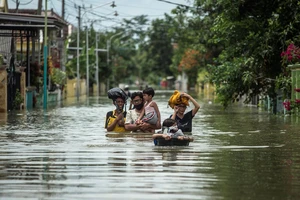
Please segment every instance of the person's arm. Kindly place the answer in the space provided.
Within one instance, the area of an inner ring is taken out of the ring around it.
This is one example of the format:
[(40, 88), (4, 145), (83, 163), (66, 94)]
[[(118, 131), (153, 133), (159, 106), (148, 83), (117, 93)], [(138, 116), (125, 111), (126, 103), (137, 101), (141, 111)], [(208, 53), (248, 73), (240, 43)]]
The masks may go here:
[(141, 119), (144, 117), (145, 113), (145, 108), (143, 108), (137, 120), (136, 121), (138, 124), (141, 123)]
[(159, 109), (156, 103), (157, 102), (152, 102), (151, 106), (153, 106), (157, 115), (158, 120), (157, 121), (155, 128), (156, 129), (160, 129), (161, 127), (161, 117)]
[(108, 120), (111, 115), (112, 115), (112, 111), (108, 112), (107, 112), (106, 116), (105, 125), (105, 130), (107, 128), (108, 124)]
[(133, 112), (136, 112), (133, 110), (129, 110), (127, 113), (126, 117), (125, 126), (125, 130), (128, 131), (137, 131), (138, 129), (137, 125), (134, 123)]
[(178, 110), (179, 109), (178, 106), (174, 106), (174, 111), (171, 117), (170, 118), (174, 120), (175, 120)]
[(161, 129), (161, 121), (159, 119), (155, 125), (155, 129)]
[(152, 132), (152, 130), (154, 131), (155, 129), (159, 129), (157, 125), (158, 124), (150, 124), (146, 122), (141, 123), (140, 125), (138, 125), (140, 130), (142, 130), (144, 132)]
[(154, 134), (153, 133), (152, 138), (155, 139), (159, 137), (162, 137), (166, 140), (170, 140), (171, 138), (172, 137), (167, 134)]
[(135, 124), (128, 123), (130, 124), (125, 124), (125, 129), (128, 131), (136, 131), (140, 129), (140, 128), (137, 124), (133, 123)]
[(183, 93), (182, 96), (186, 97), (193, 103), (194, 107), (192, 110), (192, 116), (195, 116), (199, 109), (200, 109), (200, 105), (198, 103), (193, 97), (186, 93)]
[(131, 131), (135, 132), (136, 131), (141, 130), (141, 125), (136, 124), (135, 121), (136, 121), (135, 119), (137, 118), (133, 117), (136, 115), (133, 113), (137, 112), (135, 110), (131, 110), (127, 112), (127, 114), (125, 124), (125, 130), (127, 131)]
[(144, 132), (151, 132), (151, 130), (153, 130), (157, 129), (156, 126), (156, 125), (149, 124), (149, 123), (144, 122), (140, 124), (133, 123), (135, 124), (127, 123), (125, 125), (125, 129), (128, 131), (136, 131), (140, 130)]
[(107, 126), (107, 131), (109, 131), (109, 132), (114, 130), (114, 129), (119, 122), (119, 120), (123, 119), (124, 118), (123, 113), (120, 113), (117, 117), (113, 122), (113, 123)]

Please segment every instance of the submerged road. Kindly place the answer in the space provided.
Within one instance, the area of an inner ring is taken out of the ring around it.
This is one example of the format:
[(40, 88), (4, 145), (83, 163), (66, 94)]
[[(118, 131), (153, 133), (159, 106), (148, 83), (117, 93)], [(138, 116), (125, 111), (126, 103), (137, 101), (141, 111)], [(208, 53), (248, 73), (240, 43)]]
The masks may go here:
[[(224, 111), (221, 107), (213, 103), (208, 105), (207, 100), (199, 98), (201, 109), (193, 121), (193, 135), (196, 140), (187, 147), (155, 147), (150, 137), (140, 137), (135, 134), (131, 136), (127, 134), (119, 137), (107, 137), (104, 127), (104, 121), (106, 112), (113, 109), (112, 103), (105, 97), (96, 98), (92, 96), (87, 102), (79, 103), (70, 101), (64, 102), (61, 106), (49, 108), (47, 112), (37, 109), (29, 111), (22, 111), (0, 115), (0, 199), (6, 200), (15, 199), (71, 200), (96, 199), (171, 199), (175, 200), (204, 199), (244, 199), (267, 200), (298, 199), (300, 195), (299, 163), (300, 159), (300, 127), (298, 118), (287, 116), (275, 116), (260, 110), (255, 107), (236, 106)], [(172, 113), (172, 109), (167, 107), (168, 95), (159, 94), (154, 97), (158, 104), (164, 120)]]

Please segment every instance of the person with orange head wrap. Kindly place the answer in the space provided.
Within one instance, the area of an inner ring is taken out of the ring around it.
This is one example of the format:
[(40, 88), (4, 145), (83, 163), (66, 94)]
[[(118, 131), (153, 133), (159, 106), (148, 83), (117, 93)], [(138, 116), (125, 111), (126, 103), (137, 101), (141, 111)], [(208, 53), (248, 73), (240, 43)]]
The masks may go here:
[[(170, 118), (176, 120), (179, 129), (180, 129), (184, 132), (191, 132), (192, 130), (192, 120), (200, 108), (200, 106), (196, 100), (193, 97), (186, 93), (180, 93), (179, 91), (175, 90), (173, 94), (170, 98), (168, 103), (169, 105), (174, 111)], [(189, 101), (191, 101), (194, 106), (195, 107), (191, 110), (185, 113), (187, 106), (189, 106)]]

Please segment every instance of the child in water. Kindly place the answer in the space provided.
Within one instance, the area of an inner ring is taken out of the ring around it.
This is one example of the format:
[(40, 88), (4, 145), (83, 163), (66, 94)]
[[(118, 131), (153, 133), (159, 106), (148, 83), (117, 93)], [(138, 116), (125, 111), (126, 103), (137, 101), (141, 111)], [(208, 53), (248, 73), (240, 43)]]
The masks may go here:
[(150, 87), (143, 90), (143, 98), (145, 102), (144, 107), (141, 113), (139, 118), (136, 120), (136, 124), (141, 124), (145, 122), (150, 124), (155, 125), (158, 123), (160, 123), (160, 112), (156, 103), (153, 99), (155, 93), (153, 89), (153, 88)]
[[(167, 119), (165, 119), (163, 123), (162, 133), (154, 134), (153, 134), (152, 138), (155, 139), (158, 137), (162, 137), (166, 139), (166, 140), (170, 140), (172, 138), (177, 138), (179, 140), (186, 140), (193, 141), (193, 138), (184, 135), (184, 134), (181, 129), (178, 128), (176, 120), (169, 118)], [(167, 127), (167, 133), (164, 133), (164, 129), (166, 129)]]

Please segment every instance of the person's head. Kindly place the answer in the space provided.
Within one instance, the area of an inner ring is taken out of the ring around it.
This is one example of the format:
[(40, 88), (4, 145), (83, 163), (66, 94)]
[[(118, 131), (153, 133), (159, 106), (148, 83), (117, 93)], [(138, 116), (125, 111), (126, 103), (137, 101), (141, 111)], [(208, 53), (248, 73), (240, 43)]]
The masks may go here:
[(188, 106), (182, 103), (180, 104), (176, 104), (174, 108), (178, 108), (178, 112), (179, 114), (183, 114), (185, 111), (187, 107)]
[(139, 110), (141, 110), (142, 109), (144, 104), (143, 101), (143, 93), (141, 92), (133, 92), (131, 95), (131, 103), (132, 103), (134, 107), (132, 108)]
[(164, 120), (162, 126), (168, 128), (168, 132), (173, 133), (177, 132), (178, 130), (178, 128), (176, 120), (169, 118), (168, 118)]
[(113, 101), (113, 103), (116, 107), (116, 109), (118, 112), (122, 112), (124, 107), (125, 101), (126, 100), (120, 97), (119, 97), (117, 98)]
[(151, 87), (149, 87), (143, 90), (143, 98), (147, 101), (151, 100), (154, 96), (155, 94), (154, 89)]
[(176, 120), (169, 118), (168, 118), (164, 120), (162, 126), (169, 127), (174, 126), (172, 125), (177, 124)]

